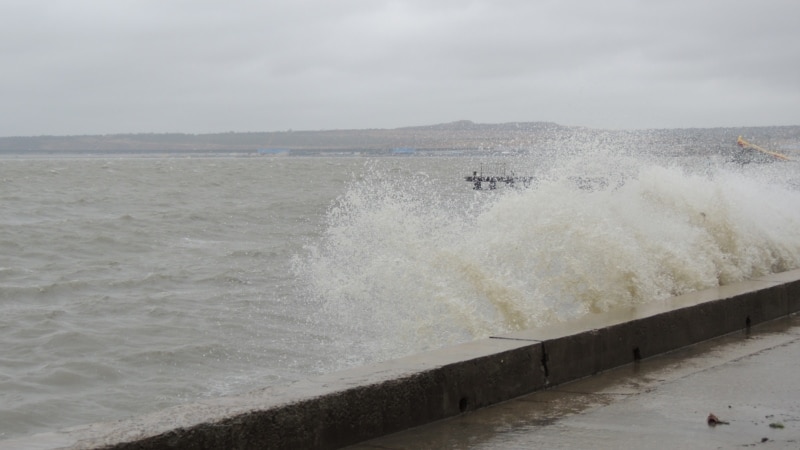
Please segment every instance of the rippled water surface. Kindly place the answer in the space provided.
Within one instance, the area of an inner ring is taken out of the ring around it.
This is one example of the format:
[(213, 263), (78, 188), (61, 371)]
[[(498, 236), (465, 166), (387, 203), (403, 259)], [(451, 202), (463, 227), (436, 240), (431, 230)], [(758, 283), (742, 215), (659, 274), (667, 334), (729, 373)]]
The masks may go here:
[[(796, 185), (797, 163), (739, 167), (702, 159), (677, 161), (585, 154), (575, 159), (518, 158), (501, 162), (537, 177), (531, 188), (475, 192), (463, 177), (484, 162), (475, 158), (252, 157), (228, 158), (124, 157), (0, 158), (0, 388), (0, 439), (137, 414), (204, 397), (230, 394), (501, 332), (537, 326), (626, 305), (663, 300), (669, 296), (800, 266), (800, 198)], [(575, 180), (601, 180), (588, 186)]]

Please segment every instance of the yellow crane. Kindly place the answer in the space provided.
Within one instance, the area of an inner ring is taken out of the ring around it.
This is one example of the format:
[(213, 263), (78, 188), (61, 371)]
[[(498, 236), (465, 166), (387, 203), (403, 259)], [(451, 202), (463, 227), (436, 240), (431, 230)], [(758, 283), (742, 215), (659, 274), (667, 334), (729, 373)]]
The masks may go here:
[(780, 153), (770, 151), (751, 143), (750, 143), (741, 137), (743, 136), (739, 136), (737, 140), (737, 145), (743, 148), (755, 150), (761, 152), (779, 159), (789, 161), (790, 159), (789, 157)]

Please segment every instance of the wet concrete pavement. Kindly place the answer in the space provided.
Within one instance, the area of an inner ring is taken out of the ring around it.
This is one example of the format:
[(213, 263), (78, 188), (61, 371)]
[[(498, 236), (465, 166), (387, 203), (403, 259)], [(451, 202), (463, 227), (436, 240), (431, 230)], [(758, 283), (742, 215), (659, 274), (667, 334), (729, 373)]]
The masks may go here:
[[(754, 327), (748, 332), (736, 333), (631, 364), (587, 378), (528, 395), (497, 405), (417, 428), (365, 442), (348, 448), (352, 449), (590, 449), (715, 449), (719, 448), (800, 449), (800, 316), (795, 315)], [(711, 426), (706, 422), (710, 412), (729, 424)]]

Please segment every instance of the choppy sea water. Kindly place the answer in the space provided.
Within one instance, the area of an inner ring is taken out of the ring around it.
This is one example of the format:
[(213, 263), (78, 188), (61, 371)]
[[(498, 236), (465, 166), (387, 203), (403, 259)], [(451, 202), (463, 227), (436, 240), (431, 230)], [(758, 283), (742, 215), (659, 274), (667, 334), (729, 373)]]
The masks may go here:
[(83, 157), (42, 158), (4, 157), (0, 161), (0, 439), (147, 412), (205, 397), (227, 395), (503, 332), (534, 327), (631, 304), (657, 302), (682, 293), (800, 267), (800, 198), (797, 163), (739, 165), (708, 158), (657, 158), (584, 153), (572, 156), (525, 156), (492, 160), (537, 178), (528, 189), (473, 190), (463, 177), (485, 162), (482, 158), (246, 157), (181, 158)]

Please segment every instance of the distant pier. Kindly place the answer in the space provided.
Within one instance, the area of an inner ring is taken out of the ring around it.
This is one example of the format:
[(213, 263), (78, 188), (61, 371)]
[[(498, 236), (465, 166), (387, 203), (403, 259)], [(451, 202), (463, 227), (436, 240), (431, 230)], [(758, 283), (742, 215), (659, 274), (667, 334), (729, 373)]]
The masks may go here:
[(473, 189), (478, 190), (489, 188), (488, 189), (492, 190), (496, 189), (499, 182), (513, 187), (521, 184), (525, 187), (529, 187), (534, 178), (530, 176), (518, 176), (512, 171), (508, 171), (505, 164), (481, 164), (479, 170), (475, 170), (472, 174), (465, 177), (466, 181), (473, 183)]

